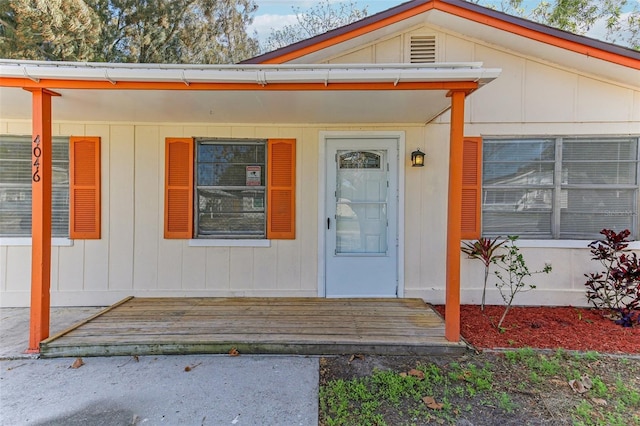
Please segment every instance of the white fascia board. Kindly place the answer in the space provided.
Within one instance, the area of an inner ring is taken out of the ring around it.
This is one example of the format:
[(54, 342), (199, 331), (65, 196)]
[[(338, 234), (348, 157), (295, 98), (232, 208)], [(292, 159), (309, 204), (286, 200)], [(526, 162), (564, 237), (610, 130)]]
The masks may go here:
[(58, 79), (82, 81), (108, 81), (116, 85), (118, 81), (135, 82), (182, 82), (186, 84), (193, 83), (254, 83), (262, 85), (273, 83), (318, 83), (395, 82), (479, 81), (484, 84), (496, 78), (501, 73), (500, 69), (485, 69), (478, 63), (402, 64), (390, 64), (306, 65), (258, 65), (194, 66), (127, 64), (113, 64), (51, 63), (35, 61), (14, 62), (0, 60), (0, 77), (26, 77), (36, 81), (43, 79)]

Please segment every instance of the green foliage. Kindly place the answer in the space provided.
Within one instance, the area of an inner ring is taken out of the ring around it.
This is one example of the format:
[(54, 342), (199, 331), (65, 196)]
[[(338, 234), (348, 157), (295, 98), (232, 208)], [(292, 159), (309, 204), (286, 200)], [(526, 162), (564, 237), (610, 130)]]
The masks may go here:
[(632, 408), (636, 408), (640, 407), (640, 391), (631, 387), (625, 382), (621, 378), (617, 378), (615, 384), (615, 390), (619, 397), (622, 403), (624, 403), (627, 407)]
[(366, 5), (363, 9), (359, 9), (355, 1), (351, 0), (337, 3), (329, 0), (321, 0), (309, 9), (303, 10), (299, 7), (293, 6), (292, 8), (295, 14), (297, 23), (291, 25), (287, 25), (280, 29), (272, 30), (263, 47), (262, 51), (271, 51), (294, 43), (351, 23), (366, 17), (368, 13)]
[[(481, 368), (471, 363), (463, 365), (452, 363), (447, 374), (435, 364), (419, 364), (415, 369), (424, 373), (424, 378), (408, 375), (386, 370), (375, 370), (371, 376), (346, 381), (341, 379), (328, 382), (320, 388), (320, 408), (323, 425), (364, 425), (369, 424), (382, 425), (387, 424), (379, 411), (393, 407), (398, 410), (401, 404), (411, 400), (411, 418), (434, 418), (452, 423), (454, 418), (454, 406), (450, 398), (458, 398), (462, 399), (490, 392), (493, 387), (493, 375), (490, 364)], [(442, 409), (434, 411), (427, 408), (421, 399), (426, 396), (432, 396), (442, 403)]]
[(14, 59), (84, 61), (93, 59), (94, 47), (99, 40), (101, 25), (99, 18), (95, 11), (83, 0), (50, 0), (46, 1), (30, 0), (8, 0), (0, 3), (0, 57)]
[(481, 304), (481, 311), (484, 311), (487, 283), (490, 270), (490, 265), (500, 256), (495, 253), (507, 240), (498, 241), (499, 237), (494, 238), (496, 239), (482, 238), (473, 242), (464, 242), (461, 251), (466, 254), (470, 258), (482, 261), (484, 265), (484, 276), (482, 297)]
[[(631, 2), (627, 0), (562, 0), (527, 2), (520, 0), (501, 0), (499, 9), (506, 13), (517, 16), (577, 34), (584, 35), (598, 23), (603, 21), (606, 31), (603, 39), (609, 42), (627, 46), (636, 50), (640, 50), (640, 5), (636, 2)], [(495, 9), (495, 0), (477, 0), (473, 1)]]
[(533, 373), (533, 377), (537, 379), (540, 376), (547, 377), (557, 375), (561, 368), (561, 361), (563, 358), (562, 354), (557, 353), (552, 357), (537, 352), (530, 348), (522, 348), (515, 351), (509, 351), (505, 353), (506, 359), (512, 363), (520, 363), (526, 366)]
[(515, 405), (512, 400), (509, 394), (505, 392), (501, 392), (499, 395), (498, 400), (498, 404), (501, 409), (508, 413), (512, 413), (515, 409)]
[(609, 394), (609, 390), (607, 386), (604, 382), (600, 377), (596, 377), (592, 379), (592, 387), (590, 391), (591, 395), (600, 398), (606, 398)]
[(516, 245), (518, 236), (507, 236), (506, 254), (495, 257), (491, 262), (498, 268), (494, 273), (498, 280), (496, 285), (505, 304), (505, 309), (496, 327), (500, 330), (507, 315), (517, 294), (535, 289), (535, 285), (525, 283), (525, 280), (536, 274), (542, 273), (549, 274), (553, 268), (548, 264), (541, 270), (530, 272), (527, 266), (523, 256)]
[(0, 56), (5, 58), (72, 61), (156, 63), (233, 63), (255, 55), (258, 51), (258, 42), (247, 35), (247, 28), (257, 7), (253, 0), (157, 0), (153, 1), (127, 0), (8, 0), (0, 3)]
[[(503, 353), (508, 365), (496, 358), (496, 362), (479, 362), (470, 360), (466, 357), (442, 366), (432, 363), (417, 364), (416, 369), (424, 373), (424, 379), (387, 370), (376, 370), (369, 376), (348, 380), (332, 380), (320, 386), (320, 425), (456, 424), (457, 420), (488, 411), (482, 405), (502, 412), (496, 418), (524, 420), (524, 413), (532, 413), (530, 403), (547, 405), (552, 400), (558, 424), (592, 425), (613, 426), (640, 425), (640, 391), (637, 386), (638, 364), (634, 361), (626, 361), (635, 368), (615, 368), (625, 363), (594, 354), (570, 354), (561, 349), (552, 353), (537, 351), (530, 347)], [(586, 376), (591, 377), (591, 388), (583, 394), (574, 393), (566, 383), (571, 379), (580, 379)], [(421, 398), (431, 396), (443, 405), (441, 410), (428, 409)], [(618, 378), (611, 373), (625, 370)], [(521, 395), (531, 395), (529, 400)]]
[(589, 244), (592, 259), (599, 262), (604, 271), (586, 274), (587, 280), (585, 284), (587, 300), (597, 308), (609, 310), (613, 314), (619, 314), (619, 320), (615, 322), (624, 326), (632, 326), (634, 321), (634, 310), (640, 308), (640, 263), (636, 254), (627, 249), (630, 231), (626, 229), (618, 233), (609, 229), (604, 229), (600, 232), (605, 238), (594, 241)]

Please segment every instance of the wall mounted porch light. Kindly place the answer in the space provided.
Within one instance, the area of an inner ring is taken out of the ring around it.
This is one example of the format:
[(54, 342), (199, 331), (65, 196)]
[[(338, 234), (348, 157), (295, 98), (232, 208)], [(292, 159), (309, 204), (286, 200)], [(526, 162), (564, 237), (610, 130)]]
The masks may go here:
[(423, 167), (424, 163), (425, 153), (421, 152), (419, 148), (417, 148), (417, 150), (412, 152), (411, 155), (411, 159), (412, 167)]

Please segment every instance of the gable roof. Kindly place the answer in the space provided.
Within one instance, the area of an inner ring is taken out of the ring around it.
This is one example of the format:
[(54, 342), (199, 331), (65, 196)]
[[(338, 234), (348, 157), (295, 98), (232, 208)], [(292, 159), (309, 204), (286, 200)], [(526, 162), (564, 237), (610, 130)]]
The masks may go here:
[(241, 63), (256, 64), (284, 63), (403, 21), (432, 10), (440, 11), (530, 39), (584, 55), (635, 69), (640, 69), (640, 52), (629, 48), (578, 35), (471, 3), (463, 0), (412, 0), (348, 25), (249, 59)]

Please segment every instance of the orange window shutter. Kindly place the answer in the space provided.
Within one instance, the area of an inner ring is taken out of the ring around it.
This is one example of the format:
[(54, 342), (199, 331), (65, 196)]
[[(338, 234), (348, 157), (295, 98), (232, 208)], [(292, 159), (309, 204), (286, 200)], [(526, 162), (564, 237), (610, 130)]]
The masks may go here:
[(100, 176), (100, 137), (70, 137), (70, 185), (69, 189), (70, 195), (70, 205), (69, 234), (71, 239), (101, 239), (101, 198), (100, 191), (101, 187)]
[(269, 139), (268, 144), (268, 163), (267, 168), (268, 172), (267, 183), (267, 239), (295, 239), (295, 160), (296, 156), (295, 147), (296, 139)]
[(193, 235), (193, 191), (194, 143), (192, 138), (167, 138), (165, 142), (165, 168), (164, 239), (190, 239)]
[(462, 189), (462, 220), (461, 239), (479, 239), (481, 235), (481, 204), (482, 182), (481, 176), (482, 158), (482, 138), (478, 137), (465, 137), (463, 143), (463, 166)]

